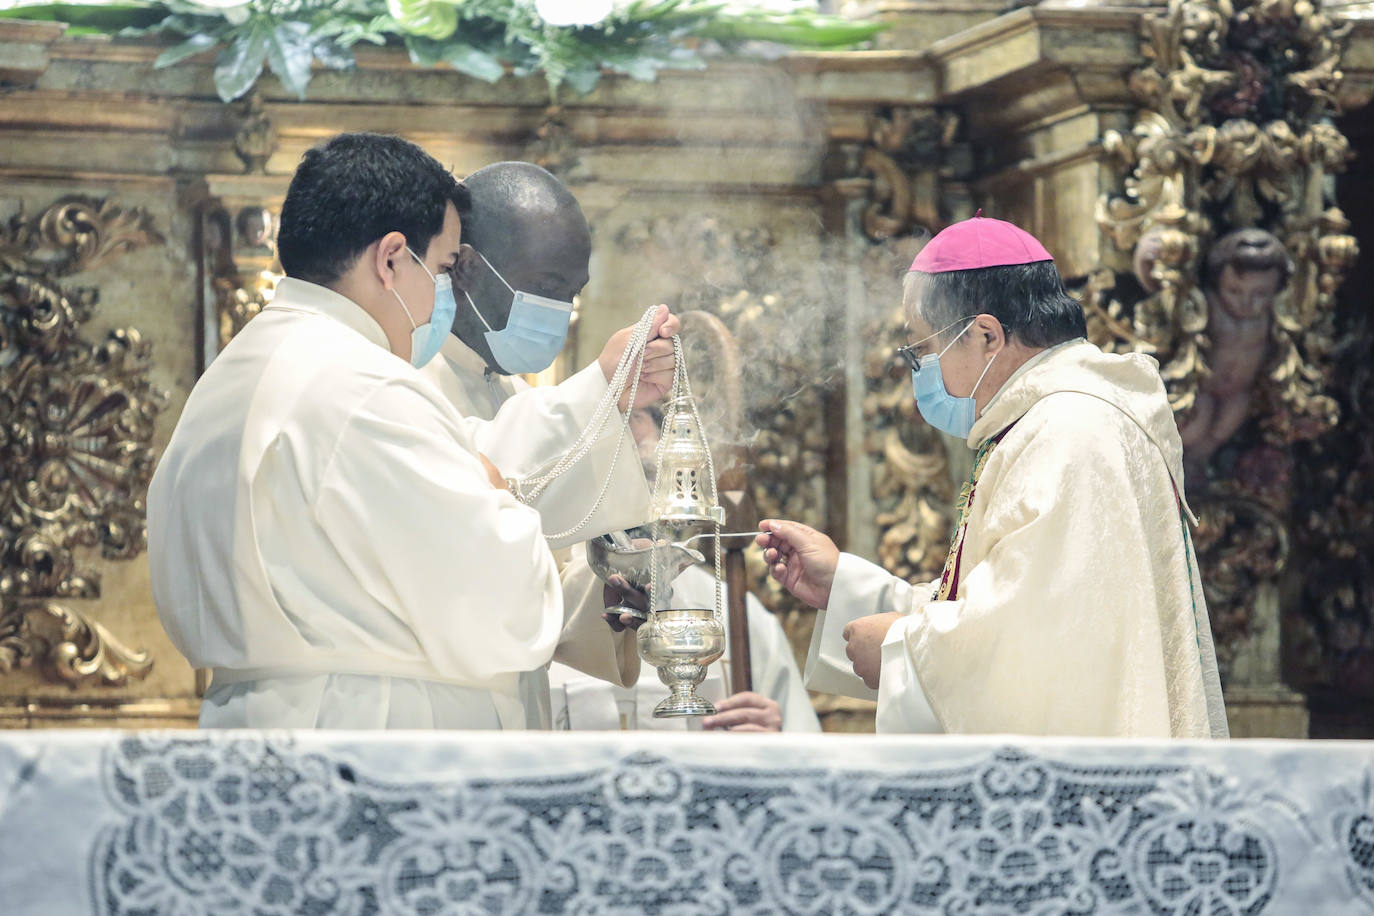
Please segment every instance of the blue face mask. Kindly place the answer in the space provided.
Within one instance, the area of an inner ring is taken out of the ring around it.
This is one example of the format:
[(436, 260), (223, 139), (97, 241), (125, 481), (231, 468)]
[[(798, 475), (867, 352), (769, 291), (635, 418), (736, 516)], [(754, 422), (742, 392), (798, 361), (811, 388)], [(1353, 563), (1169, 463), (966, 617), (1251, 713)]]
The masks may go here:
[(565, 344), (573, 308), (572, 303), (553, 299), (515, 290), (479, 251), (479, 256), (512, 294), (512, 304), (506, 324), (500, 331), (494, 331), (465, 290), (465, 295), (474, 312), (487, 329), (484, 336), (494, 358), (504, 372), (515, 374), (540, 372), (550, 366)]
[(451, 277), (446, 273), (436, 277), (425, 265), (421, 258), (407, 246), (407, 251), (434, 281), (435, 287), (434, 305), (431, 316), (425, 324), (417, 326), (408, 308), (399, 293), (393, 288), (393, 292), (412, 325), (410, 363), (417, 368), (421, 368), (430, 362), (439, 351), (446, 337), (450, 333), (456, 312), (456, 300), (453, 293)]
[(996, 356), (989, 360), (969, 397), (954, 397), (946, 389), (940, 365), (940, 358), (974, 323), (969, 319), (969, 324), (939, 353), (920, 357), (919, 369), (912, 369), (913, 388), (918, 408), (924, 420), (935, 428), (962, 439), (967, 439), (976, 419), (976, 401), (973, 397)]

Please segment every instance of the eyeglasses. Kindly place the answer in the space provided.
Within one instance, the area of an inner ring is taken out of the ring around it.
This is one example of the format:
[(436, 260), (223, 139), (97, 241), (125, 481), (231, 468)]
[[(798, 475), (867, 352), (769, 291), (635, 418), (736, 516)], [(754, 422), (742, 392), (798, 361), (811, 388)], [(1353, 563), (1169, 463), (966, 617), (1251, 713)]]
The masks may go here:
[(915, 353), (915, 348), (918, 344), (913, 344), (897, 348), (895, 354), (906, 362), (912, 372), (919, 372), (920, 368), (919, 355)]
[[(919, 346), (926, 341), (943, 333), (958, 324), (959, 322), (954, 323), (922, 340), (899, 348), (895, 351), (895, 355), (903, 360), (913, 373), (919, 373), (921, 366), (920, 361), (922, 357), (915, 352), (915, 348)], [(1012, 333), (1012, 326), (1005, 323), (1000, 322), (1006, 337), (1010, 337)], [(978, 316), (968, 316), (959, 320), (972, 322)]]

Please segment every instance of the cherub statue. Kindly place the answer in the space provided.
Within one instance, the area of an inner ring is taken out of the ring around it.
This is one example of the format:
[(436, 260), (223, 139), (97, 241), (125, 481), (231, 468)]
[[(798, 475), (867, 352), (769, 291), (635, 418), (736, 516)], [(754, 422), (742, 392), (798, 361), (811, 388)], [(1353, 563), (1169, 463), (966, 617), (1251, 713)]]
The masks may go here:
[(1265, 230), (1249, 228), (1231, 232), (1219, 239), (1207, 253), (1202, 272), (1202, 286), (1208, 307), (1207, 333), (1211, 343), (1208, 362), (1211, 374), (1200, 383), (1194, 408), (1180, 430), (1189, 476), (1196, 478), (1204, 472), (1210, 456), (1238, 430), (1248, 417), (1254, 386), (1269, 354), (1275, 300), (1294, 273), (1294, 265), (1281, 241)]

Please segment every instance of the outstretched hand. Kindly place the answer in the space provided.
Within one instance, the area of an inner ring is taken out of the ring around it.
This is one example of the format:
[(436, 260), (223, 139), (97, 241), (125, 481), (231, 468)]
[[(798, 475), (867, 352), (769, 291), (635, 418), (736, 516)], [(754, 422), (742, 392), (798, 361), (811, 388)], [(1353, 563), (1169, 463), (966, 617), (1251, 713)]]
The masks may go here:
[(839, 558), (839, 549), (829, 537), (808, 526), (792, 521), (767, 519), (760, 523), (761, 534), (756, 537), (756, 544), (764, 549), (764, 558), (773, 577), (798, 599), (816, 608), (824, 608), (828, 605)]
[(752, 692), (739, 692), (716, 704), (716, 714), (702, 719), (702, 725), (704, 730), (726, 730), (744, 732), (779, 732), (783, 729), (780, 705), (774, 699)]
[[(628, 404), (628, 389), (619, 406), (622, 411), (646, 406), (661, 400), (671, 387), (673, 378), (674, 358), (671, 339), (681, 331), (681, 320), (665, 305), (660, 305), (646, 345), (638, 386), (633, 404)], [(613, 378), (617, 366), (634, 331), (634, 325), (620, 330), (611, 336), (597, 360), (608, 382)]]

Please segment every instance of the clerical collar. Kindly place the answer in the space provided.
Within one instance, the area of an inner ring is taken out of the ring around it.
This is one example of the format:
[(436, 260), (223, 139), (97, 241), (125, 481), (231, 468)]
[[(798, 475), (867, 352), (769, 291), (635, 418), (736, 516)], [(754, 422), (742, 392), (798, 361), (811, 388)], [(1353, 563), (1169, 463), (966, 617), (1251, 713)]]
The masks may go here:
[(456, 336), (450, 333), (441, 347), (440, 352), (457, 370), (475, 375), (480, 373), (489, 381), (495, 378), (503, 378), (502, 374), (491, 368), (481, 356)]
[(268, 309), (291, 310), (324, 315), (350, 328), (382, 348), (390, 351), (390, 345), (385, 333), (376, 320), (354, 301), (326, 287), (295, 278), (286, 277), (279, 281)]

